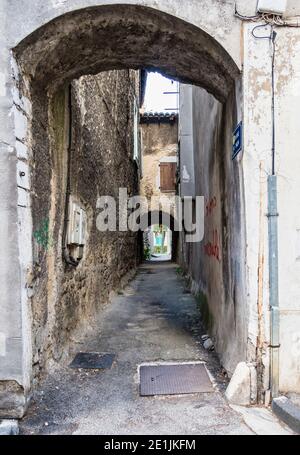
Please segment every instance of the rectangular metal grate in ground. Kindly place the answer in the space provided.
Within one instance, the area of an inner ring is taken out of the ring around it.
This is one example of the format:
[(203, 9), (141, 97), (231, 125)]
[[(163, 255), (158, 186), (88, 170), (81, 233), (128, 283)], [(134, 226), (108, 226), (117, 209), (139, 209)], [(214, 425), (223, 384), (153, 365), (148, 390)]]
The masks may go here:
[(94, 369), (111, 369), (112, 365), (115, 358), (115, 354), (106, 354), (94, 352), (81, 352), (76, 355), (74, 359), (70, 365), (71, 368)]
[(142, 365), (140, 368), (140, 395), (143, 396), (164, 395), (185, 394), (211, 392), (215, 391), (214, 390), (205, 366), (203, 363), (195, 363), (191, 364)]

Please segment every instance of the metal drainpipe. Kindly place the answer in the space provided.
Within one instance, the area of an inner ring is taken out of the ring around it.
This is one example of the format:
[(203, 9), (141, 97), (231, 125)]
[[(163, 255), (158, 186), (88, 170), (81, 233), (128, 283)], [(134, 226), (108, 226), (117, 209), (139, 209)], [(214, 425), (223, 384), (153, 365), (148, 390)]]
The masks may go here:
[(268, 178), (268, 216), (269, 248), (269, 290), (270, 294), (269, 298), (271, 315), (270, 322), (270, 381), (272, 396), (273, 398), (278, 396), (279, 386), (279, 322), (279, 306), (278, 283), (278, 223), (277, 200), (277, 175), (270, 175)]
[(272, 28), (271, 39), (273, 45), (272, 68), (272, 174), (268, 176), (268, 230), (269, 252), (269, 292), (270, 314), (270, 386), (273, 399), (279, 395), (279, 359), (280, 337), (279, 291), (278, 280), (278, 216), (277, 203), (277, 177), (275, 173), (275, 150), (276, 144), (275, 115), (275, 45), (276, 33)]

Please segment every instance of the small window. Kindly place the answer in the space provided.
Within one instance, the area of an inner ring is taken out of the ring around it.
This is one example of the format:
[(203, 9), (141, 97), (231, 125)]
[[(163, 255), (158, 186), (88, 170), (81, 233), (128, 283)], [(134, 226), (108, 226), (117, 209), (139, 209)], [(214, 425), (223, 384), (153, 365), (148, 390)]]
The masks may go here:
[(166, 163), (160, 163), (160, 191), (163, 192), (175, 192), (176, 188), (176, 175), (177, 163), (173, 162), (168, 162)]

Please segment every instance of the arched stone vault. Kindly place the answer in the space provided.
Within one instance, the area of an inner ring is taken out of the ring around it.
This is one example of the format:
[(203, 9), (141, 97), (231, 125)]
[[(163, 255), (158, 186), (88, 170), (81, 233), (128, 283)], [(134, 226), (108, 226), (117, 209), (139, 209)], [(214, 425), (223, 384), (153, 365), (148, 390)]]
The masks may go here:
[[(42, 2), (39, 0), (4, 0), (7, 16), (12, 19), (6, 23), (7, 38), (7, 43), (10, 48), (14, 48), (25, 38), (38, 29), (51, 21), (68, 13), (91, 7), (125, 5), (149, 7), (156, 11), (165, 13), (194, 25), (204, 31), (215, 39), (231, 56), (240, 69), (242, 56), (241, 47), (241, 22), (234, 14), (236, 0), (228, 0), (180, 0), (108, 0), (45, 0)], [(249, 0), (250, 3), (256, 3), (256, 0)]]
[(144, 67), (157, 69), (174, 78), (203, 87), (221, 101), (225, 101), (239, 73), (238, 67), (230, 56), (215, 39), (195, 26), (168, 14), (146, 7), (126, 5), (92, 7), (68, 13), (55, 19), (38, 29), (22, 41), (15, 49), (15, 54), (23, 73), (28, 77), (46, 88), (60, 85), (84, 74), (94, 74), (107, 70), (129, 68), (136, 69)]

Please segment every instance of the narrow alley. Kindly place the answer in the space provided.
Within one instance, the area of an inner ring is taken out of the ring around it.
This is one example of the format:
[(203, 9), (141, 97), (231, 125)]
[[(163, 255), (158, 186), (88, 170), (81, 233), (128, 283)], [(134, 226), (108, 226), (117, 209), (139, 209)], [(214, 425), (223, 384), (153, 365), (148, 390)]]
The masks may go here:
[[(227, 382), (220, 369), (217, 357), (213, 352), (208, 352), (202, 347), (201, 336), (203, 334), (196, 301), (186, 288), (184, 280), (176, 264), (169, 262), (154, 263), (146, 262), (138, 270), (136, 277), (123, 291), (119, 291), (108, 305), (99, 313), (99, 319), (83, 339), (79, 337), (73, 341), (69, 354), (55, 371), (43, 380), (39, 388), (35, 391), (32, 404), (20, 427), (21, 434), (165, 434), (255, 434), (244, 422), (241, 416), (230, 408), (223, 395)], [(141, 363), (154, 362), (187, 362), (190, 361), (204, 361), (213, 379), (215, 392), (185, 395), (146, 397), (139, 396), (138, 367)], [(79, 351), (113, 353), (117, 356), (111, 369), (103, 370), (79, 370), (68, 367), (74, 356)], [(278, 434), (289, 434), (274, 421), (270, 427)]]
[(106, 436), (163, 435), (208, 435), (300, 435), (300, 225), (299, 196), (300, 192), (299, 129), (297, 123), (300, 113), (300, 0), (123, 0), (0, 0), (0, 352), (0, 435), (99, 435)]

